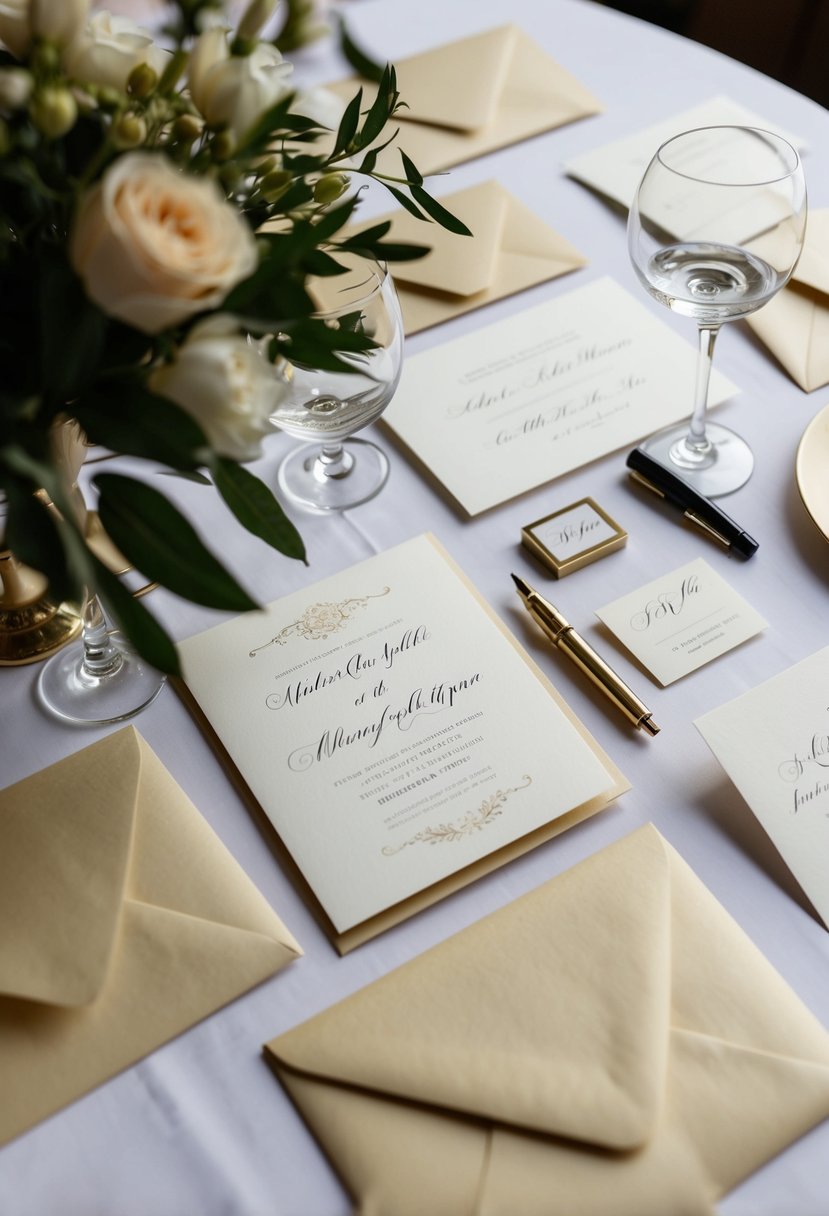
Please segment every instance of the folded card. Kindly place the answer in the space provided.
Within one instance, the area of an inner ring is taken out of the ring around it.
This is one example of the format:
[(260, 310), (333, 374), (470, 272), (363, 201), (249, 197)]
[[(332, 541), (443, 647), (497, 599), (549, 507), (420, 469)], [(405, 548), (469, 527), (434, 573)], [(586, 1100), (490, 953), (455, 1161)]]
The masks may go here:
[[(472, 516), (690, 415), (693, 402), (696, 356), (694, 349), (612, 279), (605, 277), (406, 360), (398, 389), (383, 418), (391, 428)], [(715, 371), (711, 383), (711, 404), (718, 404), (735, 391), (731, 383)]]
[(803, 253), (788, 285), (764, 307), (747, 318), (749, 326), (775, 356), (799, 386), (808, 392), (829, 383), (829, 209), (810, 210)]
[(301, 953), (299, 946), (136, 730), (129, 726), (0, 792), (0, 1131), (1, 1144), (89, 1090), (276, 972)]
[(266, 1045), (267, 1058), (332, 1161), (359, 1210), (376, 1216), (475, 1213), (498, 1216), (713, 1216), (717, 1199), (829, 1114), (829, 1035), (668, 843), (649, 824)]
[(718, 657), (762, 631), (768, 623), (703, 559), (699, 559), (663, 576), (597, 610), (596, 615), (664, 687)]
[[(400, 167), (398, 143), (424, 174), (431, 174), (602, 110), (601, 102), (518, 27), (506, 24), (396, 61), (397, 83), (405, 107), (394, 116), (401, 124), (400, 138), (380, 155), (378, 166)], [(344, 100), (348, 100), (362, 87), (365, 107), (372, 102), (377, 89), (367, 81), (353, 77), (328, 87)]]
[(401, 304), (406, 334), (411, 334), (586, 265), (586, 258), (569, 242), (495, 180), (491, 180), (441, 197), (440, 201), (469, 226), (472, 237), (458, 237), (435, 224), (424, 230), (424, 223), (403, 210), (370, 220), (363, 228), (388, 220), (392, 226), (386, 240), (430, 245), (430, 253), (418, 261), (395, 263), (393, 274)]
[(744, 694), (695, 720), (695, 725), (764, 828), (825, 923), (829, 928), (829, 648), (825, 648)]

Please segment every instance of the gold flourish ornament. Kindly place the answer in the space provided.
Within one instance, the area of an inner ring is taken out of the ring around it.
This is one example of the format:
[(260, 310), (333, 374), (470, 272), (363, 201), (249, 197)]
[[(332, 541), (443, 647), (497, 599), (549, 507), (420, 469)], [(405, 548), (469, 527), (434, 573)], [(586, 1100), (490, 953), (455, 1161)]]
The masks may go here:
[(286, 626), (267, 642), (249, 652), (250, 658), (272, 645), (284, 645), (292, 636), (299, 636), (311, 641), (323, 640), (344, 628), (355, 611), (366, 606), (370, 600), (383, 597), (390, 592), (390, 587), (385, 587), (381, 592), (360, 597), (353, 597), (338, 603), (324, 602), (310, 605), (299, 619)]
[(435, 844), (442, 843), (455, 843), (485, 828), (501, 815), (503, 806), (511, 795), (525, 789), (532, 784), (532, 778), (525, 774), (522, 778), (522, 783), (514, 787), (497, 791), (482, 802), (476, 810), (468, 812), (462, 819), (455, 823), (440, 825), (423, 829), (398, 846), (383, 846), (382, 853), (386, 856), (393, 856), (410, 845), (421, 843)]

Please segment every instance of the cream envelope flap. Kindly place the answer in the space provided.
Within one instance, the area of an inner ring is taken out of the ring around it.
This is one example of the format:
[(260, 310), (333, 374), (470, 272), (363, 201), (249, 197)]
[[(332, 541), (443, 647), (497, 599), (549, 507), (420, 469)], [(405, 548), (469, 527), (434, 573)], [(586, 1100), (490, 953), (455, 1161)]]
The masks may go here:
[[(378, 165), (383, 171), (400, 170), (399, 144), (423, 173), (433, 173), (477, 156), (600, 111), (602, 106), (591, 92), (550, 57), (548, 53), (519, 28), (508, 24), (396, 61), (398, 89), (405, 105), (396, 115), (402, 128), (399, 139), (380, 154)], [(363, 109), (370, 105), (376, 95), (376, 86), (353, 76), (327, 86), (345, 102), (363, 88)]]
[(789, 284), (765, 306), (747, 318), (749, 325), (804, 390), (811, 391), (829, 382), (829, 208), (809, 212), (805, 242), (802, 254)]
[(406, 106), (396, 117), (471, 131), (484, 127), (494, 119), (499, 97), (505, 84), (520, 32), (515, 26), (503, 26), (403, 59), (397, 67), (397, 85)]
[(301, 952), (295, 941), (143, 739), (129, 726), (0, 793), (0, 914), (4, 928), (0, 942), (0, 1143), (93, 1087), (278, 970)]
[[(407, 1168), (431, 1175), (416, 1197), (422, 1211), (479, 1210), (490, 1214), (633, 1213), (637, 1216), (708, 1212), (710, 1201), (829, 1113), (829, 1036), (654, 828), (648, 825), (267, 1045), (277, 1071), (357, 1197), (375, 1196), (377, 1216), (418, 1210), (397, 1187)], [(409, 1151), (428, 1143), (431, 1160), (403, 1167), (399, 1132)], [(458, 1187), (457, 1207), (442, 1206), (451, 1187)], [(592, 1206), (584, 1196), (593, 1186), (603, 1202)], [(608, 1158), (607, 1149), (639, 1151)], [(673, 1194), (684, 1196), (684, 1206), (670, 1206)], [(607, 1171), (618, 1161), (619, 1178)]]

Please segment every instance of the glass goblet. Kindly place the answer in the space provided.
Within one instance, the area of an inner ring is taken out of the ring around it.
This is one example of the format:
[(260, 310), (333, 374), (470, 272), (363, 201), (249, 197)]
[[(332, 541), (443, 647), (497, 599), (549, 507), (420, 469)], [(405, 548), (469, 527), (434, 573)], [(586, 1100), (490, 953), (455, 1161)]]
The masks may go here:
[(370, 500), (383, 488), (389, 473), (388, 459), (379, 447), (367, 440), (350, 437), (377, 419), (393, 397), (402, 370), (403, 326), (398, 297), (390, 274), (383, 264), (355, 254), (335, 252), (335, 259), (347, 269), (344, 274), (316, 280), (309, 287), (321, 306), (315, 314), (330, 328), (367, 335), (376, 345), (363, 353), (342, 353), (339, 357), (352, 368), (352, 372), (324, 370), (291, 363), (281, 369), (286, 385), (283, 399), (272, 416), (273, 423), (291, 436), (308, 442), (292, 451), (281, 461), (277, 476), (279, 486), (290, 501), (321, 512), (346, 509)]
[(658, 148), (638, 187), (628, 218), (628, 249), (635, 272), (646, 290), (666, 307), (698, 322), (699, 350), (694, 410), (689, 425), (669, 428), (642, 444), (652, 457), (671, 467), (707, 497), (725, 494), (738, 488), (751, 476), (754, 455), (743, 439), (719, 424), (705, 424), (714, 342), (723, 323), (744, 317), (766, 304), (789, 280), (802, 250), (806, 218), (806, 190), (801, 163), (795, 149), (781, 136), (753, 127), (719, 126), (683, 132)]

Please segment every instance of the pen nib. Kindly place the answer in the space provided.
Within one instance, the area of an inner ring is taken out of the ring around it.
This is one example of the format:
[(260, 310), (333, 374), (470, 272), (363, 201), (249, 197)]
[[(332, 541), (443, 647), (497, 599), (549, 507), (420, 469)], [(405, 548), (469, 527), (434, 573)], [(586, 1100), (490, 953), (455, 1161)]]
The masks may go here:
[(531, 590), (528, 584), (518, 576), (512, 573), (511, 576), (519, 592), (523, 597), (527, 598), (531, 595)]

